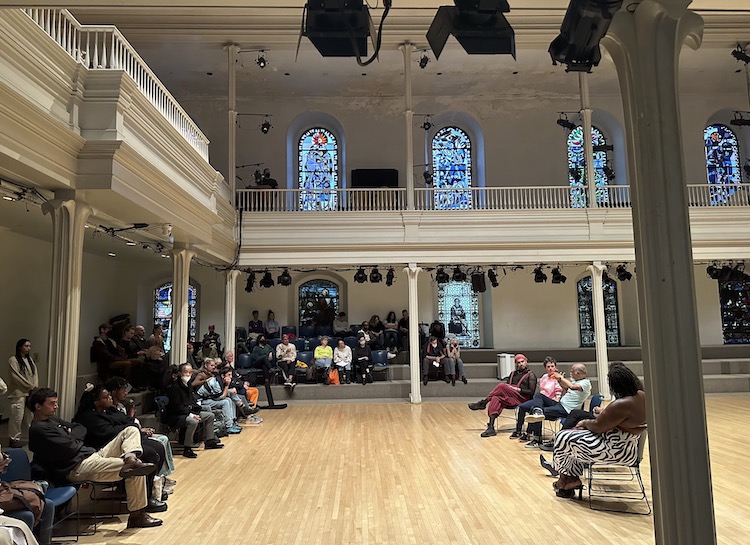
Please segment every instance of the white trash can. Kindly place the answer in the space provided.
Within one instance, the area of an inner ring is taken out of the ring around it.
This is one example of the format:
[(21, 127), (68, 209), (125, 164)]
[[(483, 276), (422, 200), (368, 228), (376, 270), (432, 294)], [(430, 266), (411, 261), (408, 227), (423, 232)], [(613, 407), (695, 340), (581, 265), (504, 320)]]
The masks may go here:
[(514, 359), (516, 354), (501, 353), (497, 354), (498, 380), (501, 380), (506, 377), (510, 375), (513, 371), (515, 367)]

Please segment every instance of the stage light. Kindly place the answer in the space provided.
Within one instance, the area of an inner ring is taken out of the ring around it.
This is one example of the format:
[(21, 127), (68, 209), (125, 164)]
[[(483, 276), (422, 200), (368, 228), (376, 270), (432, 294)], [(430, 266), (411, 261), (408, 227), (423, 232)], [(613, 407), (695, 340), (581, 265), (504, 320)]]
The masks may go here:
[(570, 121), (565, 113), (561, 112), (556, 122), (559, 126), (568, 131), (572, 131), (576, 128), (576, 124)]
[(730, 54), (738, 61), (743, 62), (746, 64), (750, 63), (750, 57), (738, 43), (736, 48)]
[(376, 267), (374, 267), (371, 271), (370, 273), (369, 280), (371, 283), (380, 283), (382, 280), (382, 275)]
[(735, 111), (733, 119), (729, 121), (729, 124), (735, 126), (750, 126), (750, 112)]
[(611, 280), (607, 272), (603, 270), (602, 275), (602, 280), (603, 284), (606, 284), (610, 282)]
[(354, 281), (357, 283), (363, 283), (367, 281), (367, 275), (362, 267), (360, 267), (357, 271), (354, 276)]
[(255, 282), (255, 273), (251, 271), (248, 275), (246, 284), (245, 291), (249, 293), (253, 291)]
[(424, 183), (426, 187), (430, 187), (433, 185), (434, 179), (433, 174), (427, 170), (425, 170), (422, 175), (423, 177)]
[(499, 284), (496, 272), (494, 269), (490, 269), (487, 274), (490, 281), (492, 287), (495, 288), (499, 286)]
[(395, 272), (393, 267), (391, 267), (390, 269), (389, 267), (386, 277), (386, 286), (390, 287), (391, 286), (393, 285), (395, 278)]
[(721, 274), (721, 269), (720, 269), (713, 264), (707, 267), (706, 272), (708, 277), (714, 280), (718, 280), (720, 278)]
[(419, 65), (420, 69), (425, 69), (429, 62), (430, 62), (430, 58), (426, 52), (422, 52), (422, 54), (419, 60)]
[(259, 283), (261, 287), (266, 288), (268, 288), (273, 287), (275, 283), (270, 273), (267, 269), (263, 277)]
[(287, 286), (291, 285), (292, 281), (292, 277), (289, 273), (288, 269), (284, 269), (284, 270), (281, 275), (278, 276), (277, 281), (279, 285), (283, 286)]
[(268, 134), (270, 131), (272, 127), (271, 123), (268, 119), (264, 119), (260, 127), (261, 132), (264, 134)]
[(534, 278), (534, 282), (537, 283), (543, 283), (547, 281), (547, 276), (543, 271), (543, 270), (542, 266), (539, 266), (533, 270)]
[(560, 267), (554, 267), (551, 272), (552, 276), (551, 283), (554, 284), (564, 284), (568, 278), (561, 273)]
[(265, 55), (265, 51), (260, 51), (257, 58), (256, 63), (259, 67), (259, 68), (263, 69), (267, 66), (268, 62), (266, 57)]
[(433, 126), (433, 124), (432, 124), (429, 116), (425, 116), (423, 123), (419, 126), (422, 128), (426, 131), (429, 131)]
[(458, 282), (462, 282), (466, 281), (467, 277), (466, 273), (464, 273), (457, 265), (454, 269), (452, 277), (453, 281)]
[(627, 269), (625, 264), (620, 264), (616, 269), (616, 275), (619, 281), (628, 281), (632, 279), (632, 275)]
[[(362, 0), (308, 0), (303, 15), (301, 36), (307, 37), (323, 57), (365, 57), (367, 53), (367, 37), (374, 39), (372, 20), (368, 8)], [(372, 46), (377, 47), (374, 42)]]
[(436, 273), (435, 278), (438, 283), (446, 283), (450, 281), (450, 279), (449, 275), (445, 272), (444, 268), (440, 267), (441, 268), (438, 268)]
[(472, 272), (471, 276), (472, 290), (475, 293), (482, 293), (486, 291), (486, 282), (484, 273), (480, 267), (476, 271)]

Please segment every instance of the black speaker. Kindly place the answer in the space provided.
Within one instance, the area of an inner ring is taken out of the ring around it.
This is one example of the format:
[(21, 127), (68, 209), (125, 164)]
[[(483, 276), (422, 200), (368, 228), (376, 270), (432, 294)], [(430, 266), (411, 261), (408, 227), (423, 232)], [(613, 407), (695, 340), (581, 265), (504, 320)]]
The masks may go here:
[(398, 171), (395, 169), (355, 169), (351, 171), (351, 188), (379, 188), (383, 187), (390, 188), (398, 188)]
[(370, 34), (370, 26), (371, 22), (368, 9), (361, 0), (309, 0), (307, 4), (307, 14), (304, 22), (303, 35), (309, 39), (323, 57), (340, 57), (367, 56), (367, 39)]
[(449, 35), (452, 34), (468, 54), (510, 54), (516, 58), (514, 30), (507, 20), (500, 12), (494, 12), (459, 11), (455, 6), (440, 6), (438, 11), (428, 31), (426, 36), (431, 49), (438, 59), (445, 45)]

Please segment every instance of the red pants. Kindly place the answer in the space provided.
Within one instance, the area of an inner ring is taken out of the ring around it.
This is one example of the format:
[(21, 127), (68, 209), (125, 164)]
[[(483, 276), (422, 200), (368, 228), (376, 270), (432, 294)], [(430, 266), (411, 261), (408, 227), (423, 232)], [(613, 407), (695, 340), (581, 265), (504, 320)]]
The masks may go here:
[(492, 390), (488, 396), (489, 401), (488, 408), (488, 416), (496, 416), (500, 414), (504, 408), (510, 408), (515, 407), (528, 400), (522, 394), (513, 387), (505, 383), (500, 383)]

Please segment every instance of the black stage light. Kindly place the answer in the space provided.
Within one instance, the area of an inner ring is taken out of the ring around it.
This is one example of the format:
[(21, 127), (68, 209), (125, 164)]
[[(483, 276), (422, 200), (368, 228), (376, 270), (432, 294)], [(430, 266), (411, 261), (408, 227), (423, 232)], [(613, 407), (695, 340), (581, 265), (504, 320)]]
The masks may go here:
[(593, 66), (597, 66), (601, 60), (600, 41), (605, 36), (614, 15), (620, 9), (623, 0), (571, 0), (562, 23), (559, 35), (551, 43), (548, 50), (554, 64), (559, 63), (567, 65), (567, 71), (579, 71), (590, 72)]
[(606, 284), (610, 282), (611, 280), (607, 272), (603, 270), (602, 275), (602, 280), (603, 284)]
[(386, 286), (390, 287), (391, 286), (393, 285), (395, 277), (395, 272), (393, 267), (391, 267), (390, 269), (389, 267), (386, 277)]
[(750, 64), (750, 55), (747, 54), (742, 47), (738, 44), (736, 48), (730, 54), (738, 61), (743, 62), (746, 64)]
[(288, 269), (284, 269), (284, 270), (281, 275), (278, 276), (277, 281), (279, 285), (284, 286), (290, 286), (292, 282), (292, 278), (290, 274), (289, 273)]
[(260, 286), (264, 288), (268, 288), (273, 287), (275, 283), (270, 273), (267, 269), (263, 277), (260, 282)]
[(467, 277), (466, 273), (464, 273), (457, 265), (454, 269), (452, 277), (453, 281), (458, 282), (462, 282), (466, 281)]
[(489, 278), (491, 284), (493, 288), (495, 288), (499, 286), (499, 284), (496, 272), (494, 269), (490, 269), (487, 274)]
[(547, 276), (543, 271), (542, 267), (540, 266), (539, 266), (533, 270), (534, 278), (534, 282), (537, 283), (543, 283), (547, 281)]
[(735, 126), (750, 126), (750, 112), (745, 112), (735, 111), (733, 119), (729, 121), (729, 124)]
[(715, 280), (718, 280), (721, 274), (721, 269), (720, 269), (713, 264), (707, 267), (706, 272), (708, 277)]
[(357, 283), (363, 283), (367, 281), (367, 275), (362, 267), (360, 267), (357, 271), (354, 276), (354, 281)]
[(622, 264), (616, 267), (616, 275), (619, 281), (628, 281), (632, 279), (632, 275), (627, 269), (625, 264)]
[(362, 0), (308, 0), (303, 14), (302, 29), (302, 35), (309, 39), (323, 57), (365, 57), (367, 53), (367, 38), (374, 35), (369, 9)]
[(450, 281), (450, 279), (449, 275), (445, 272), (444, 268), (441, 267), (437, 269), (437, 270), (435, 278), (438, 283), (446, 283)]
[(255, 282), (255, 273), (251, 272), (248, 275), (246, 284), (245, 291), (249, 293), (253, 291)]
[(425, 131), (429, 131), (433, 126), (431, 122), (429, 117), (425, 117), (423, 124), (419, 126), (425, 130)]
[(576, 124), (572, 122), (563, 114), (561, 114), (561, 115), (556, 122), (558, 125), (567, 130), (570, 131), (574, 130), (576, 128)]
[(262, 69), (266, 67), (268, 63), (267, 59), (265, 55), (265, 51), (260, 51), (258, 57), (256, 61), (256, 64)]
[(430, 187), (433, 185), (434, 179), (433, 174), (427, 170), (425, 170), (422, 175), (423, 177), (424, 183), (426, 187)]
[(479, 268), (471, 274), (472, 291), (475, 293), (482, 293), (486, 291), (486, 284), (485, 275), (481, 268)]
[(423, 52), (421, 56), (419, 61), (419, 65), (420, 69), (425, 69), (430, 60), (429, 57), (426, 52)]
[(558, 267), (554, 267), (551, 272), (552, 276), (551, 283), (553, 284), (557, 284), (566, 283), (567, 277), (561, 273), (561, 269)]
[(260, 127), (260, 129), (263, 134), (267, 134), (269, 133), (272, 126), (269, 120), (265, 119), (262, 123)]
[(370, 273), (369, 280), (371, 283), (380, 283), (382, 280), (382, 275), (376, 267), (374, 267), (371, 271)]
[(515, 59), (515, 40), (513, 28), (502, 14), (511, 11), (507, 0), (454, 0), (455, 6), (440, 6), (426, 36), (431, 48), (437, 60), (444, 48), (448, 38), (452, 34), (468, 54), (511, 54)]

